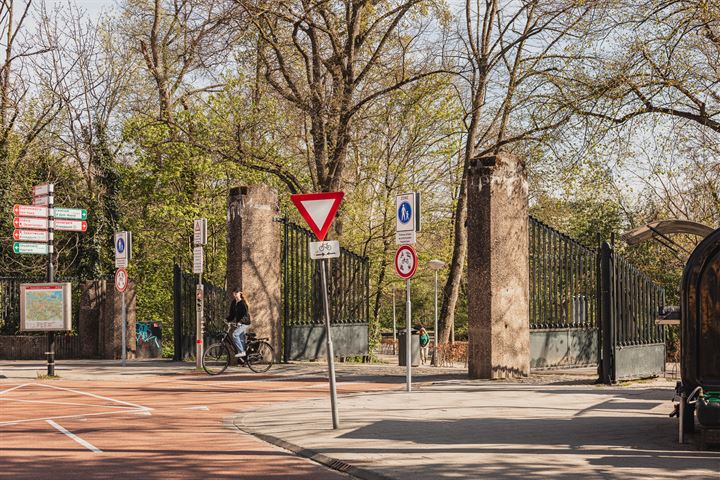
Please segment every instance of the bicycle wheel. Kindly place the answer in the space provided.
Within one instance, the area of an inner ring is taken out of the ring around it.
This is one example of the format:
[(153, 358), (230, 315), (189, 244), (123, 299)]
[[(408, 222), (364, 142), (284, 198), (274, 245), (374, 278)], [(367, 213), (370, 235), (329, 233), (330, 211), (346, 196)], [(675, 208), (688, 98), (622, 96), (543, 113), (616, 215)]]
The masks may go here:
[(217, 343), (212, 345), (211, 345), (205, 350), (202, 361), (203, 369), (210, 375), (217, 375), (222, 373), (226, 370), (230, 363), (231, 356), (226, 346), (222, 343)]
[(264, 341), (260, 341), (253, 353), (249, 353), (246, 361), (249, 368), (256, 373), (263, 373), (269, 370), (274, 363), (274, 349), (270, 344)]

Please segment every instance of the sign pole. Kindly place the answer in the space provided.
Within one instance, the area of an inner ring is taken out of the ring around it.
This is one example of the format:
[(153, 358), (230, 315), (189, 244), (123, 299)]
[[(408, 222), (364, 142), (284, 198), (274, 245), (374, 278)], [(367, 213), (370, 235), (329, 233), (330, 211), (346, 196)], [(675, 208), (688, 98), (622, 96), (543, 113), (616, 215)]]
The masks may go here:
[(321, 260), (323, 297), (325, 318), (326, 340), (327, 359), (329, 367), (329, 382), (330, 386), (333, 429), (338, 429), (339, 425), (335, 377), (334, 358), (334, 354), (331, 336), (329, 306), (327, 290), (326, 269), (327, 260)]
[(198, 283), (196, 289), (196, 368), (202, 368), (202, 359), (204, 352), (203, 338), (204, 334), (204, 286), (202, 282), (202, 271), (198, 277)]
[(434, 346), (432, 358), (432, 365), (436, 367), (438, 366), (438, 348), (439, 344), (438, 339), (439, 337), (438, 328), (438, 272), (439, 271), (435, 270), (434, 301)]
[(122, 346), (121, 355), (121, 363), (122, 367), (126, 367), (127, 350), (126, 346), (127, 328), (126, 307), (125, 294), (124, 290), (121, 295), (121, 307), (122, 329), (122, 337), (121, 342)]
[(406, 370), (407, 370), (406, 374), (407, 392), (412, 392), (411, 379), (411, 361), (412, 357), (411, 344), (412, 346), (411, 339), (412, 335), (411, 330), (411, 306), (410, 283), (409, 277), (406, 281)]
[[(47, 275), (47, 281), (50, 283), (54, 282), (54, 267), (53, 262), (54, 248), (53, 239), (54, 233), (53, 217), (54, 193), (54, 184), (50, 183), (48, 186), (48, 252)], [(47, 376), (55, 376), (55, 358), (55, 335), (53, 331), (48, 332), (47, 372)]]
[(396, 350), (397, 341), (396, 334), (397, 330), (396, 323), (396, 313), (395, 292), (395, 288), (393, 285), (392, 295), (393, 317), (393, 355), (397, 355)]

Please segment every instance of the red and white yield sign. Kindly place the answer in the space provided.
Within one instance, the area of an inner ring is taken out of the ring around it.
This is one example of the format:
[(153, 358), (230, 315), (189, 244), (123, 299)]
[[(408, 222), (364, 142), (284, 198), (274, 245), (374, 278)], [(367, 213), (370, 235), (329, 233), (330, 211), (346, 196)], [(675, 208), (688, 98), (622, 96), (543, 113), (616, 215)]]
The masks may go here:
[(117, 268), (115, 276), (115, 287), (118, 292), (121, 293), (125, 292), (129, 283), (128, 278), (128, 274), (125, 268)]
[(299, 194), (291, 195), (291, 199), (311, 229), (320, 241), (323, 241), (328, 231), (337, 210), (344, 195), (344, 192), (320, 192), (322, 193)]
[(395, 256), (395, 265), (396, 271), (401, 278), (408, 279), (412, 277), (416, 272), (418, 260), (415, 249), (410, 245), (401, 245), (398, 249)]

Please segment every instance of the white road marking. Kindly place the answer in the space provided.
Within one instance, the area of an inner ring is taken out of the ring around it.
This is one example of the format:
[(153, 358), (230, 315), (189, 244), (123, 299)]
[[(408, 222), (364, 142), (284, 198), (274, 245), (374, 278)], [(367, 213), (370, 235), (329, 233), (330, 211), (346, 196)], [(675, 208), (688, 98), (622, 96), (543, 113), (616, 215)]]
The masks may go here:
[(14, 390), (28, 385), (33, 385), (31, 384), (23, 384), (4, 390), (5, 391), (0, 391), (0, 395), (7, 393)]
[(109, 412), (93, 413), (88, 414), (88, 413), (81, 414), (60, 416), (42, 417), (20, 420), (0, 422), (0, 427), (3, 426), (39, 421), (46, 421), (54, 419), (65, 419), (86, 417), (119, 414), (125, 413), (129, 414), (150, 415), (152, 414), (148, 411), (127, 409), (128, 410), (122, 410)]
[(196, 410), (209, 411), (209, 408), (206, 406), (193, 406), (195, 407), (190, 407), (184, 408), (187, 410)]
[(52, 420), (47, 420), (48, 425), (49, 424), (62, 433), (66, 435), (76, 442), (95, 453), (102, 453), (102, 450), (101, 450), (90, 443), (69, 431)]
[(135, 407), (108, 405), (88, 404), (69, 402), (59, 401), (61, 402), (51, 401), (33, 400), (29, 400), (10, 398), (0, 398), (0, 401), (16, 402), (23, 403), (45, 404), (58, 405), (80, 406), (91, 407), (109, 408), (118, 409), (123, 409), (127, 411), (134, 411)]
[(84, 395), (121, 404), (147, 411), (152, 409), (152, 408), (139, 405), (103, 396), (71, 389), (47, 384), (32, 384), (35, 385), (42, 386), (59, 390), (67, 391), (81, 395)]

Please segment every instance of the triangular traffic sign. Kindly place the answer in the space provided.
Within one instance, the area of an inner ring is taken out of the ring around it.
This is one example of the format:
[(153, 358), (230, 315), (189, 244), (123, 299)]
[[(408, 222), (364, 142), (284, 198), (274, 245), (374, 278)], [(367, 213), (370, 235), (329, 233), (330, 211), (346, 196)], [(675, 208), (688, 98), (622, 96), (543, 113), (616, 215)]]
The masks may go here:
[(291, 199), (311, 229), (320, 241), (323, 241), (342, 200), (345, 192), (322, 192), (320, 193), (299, 194), (291, 195)]

